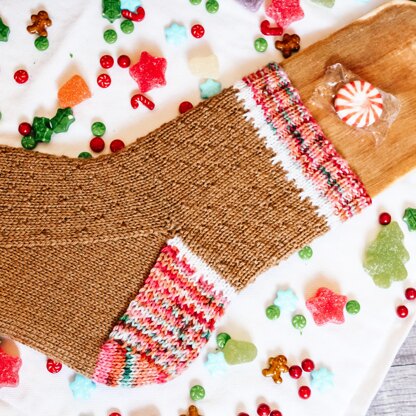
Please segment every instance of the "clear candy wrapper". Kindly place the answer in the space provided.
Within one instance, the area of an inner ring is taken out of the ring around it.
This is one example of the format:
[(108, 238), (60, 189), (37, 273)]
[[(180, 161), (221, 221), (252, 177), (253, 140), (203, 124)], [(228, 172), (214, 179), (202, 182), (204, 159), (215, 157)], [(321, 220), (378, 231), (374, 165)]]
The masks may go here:
[(386, 92), (364, 80), (341, 64), (337, 63), (327, 68), (324, 78), (316, 87), (311, 97), (310, 102), (313, 106), (329, 111), (333, 111), (337, 114), (339, 122), (348, 125), (351, 129), (352, 133), (361, 139), (367, 139), (372, 136), (376, 145), (381, 143), (387, 135), (389, 129), (399, 114), (400, 108), (400, 102), (398, 98), (393, 95)]

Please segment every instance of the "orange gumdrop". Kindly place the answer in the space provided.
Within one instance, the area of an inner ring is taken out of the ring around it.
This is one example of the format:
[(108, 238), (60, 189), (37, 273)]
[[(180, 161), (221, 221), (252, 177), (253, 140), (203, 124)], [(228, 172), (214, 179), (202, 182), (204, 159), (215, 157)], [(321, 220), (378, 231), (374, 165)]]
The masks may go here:
[(62, 108), (73, 107), (78, 104), (91, 97), (91, 93), (88, 86), (83, 78), (79, 75), (75, 75), (71, 78), (59, 89), (58, 93), (59, 107)]

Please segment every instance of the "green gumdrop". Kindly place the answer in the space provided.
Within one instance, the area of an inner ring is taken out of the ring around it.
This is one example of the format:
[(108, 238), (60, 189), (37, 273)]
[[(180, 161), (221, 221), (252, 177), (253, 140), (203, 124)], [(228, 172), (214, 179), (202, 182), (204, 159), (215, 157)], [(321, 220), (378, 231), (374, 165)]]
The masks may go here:
[(226, 344), (223, 350), (225, 360), (229, 365), (233, 365), (245, 363), (253, 361), (257, 355), (257, 349), (255, 345), (249, 342), (243, 341), (238, 341), (230, 339)]
[(216, 340), (218, 348), (223, 349), (227, 343), (231, 338), (231, 337), (229, 334), (225, 333), (221, 333), (217, 335)]
[(373, 279), (375, 284), (380, 287), (385, 288), (390, 287), (392, 281), (400, 281), (407, 278), (407, 271), (404, 265), (409, 259), (409, 254), (403, 244), (403, 240), (404, 236), (397, 222), (391, 222), (390, 224), (383, 226), (376, 238), (369, 246), (366, 251), (363, 265), (365, 270)]
[(119, 0), (103, 0), (102, 3), (103, 12), (102, 15), (112, 23), (113, 22), (117, 19), (121, 17), (121, 1)]

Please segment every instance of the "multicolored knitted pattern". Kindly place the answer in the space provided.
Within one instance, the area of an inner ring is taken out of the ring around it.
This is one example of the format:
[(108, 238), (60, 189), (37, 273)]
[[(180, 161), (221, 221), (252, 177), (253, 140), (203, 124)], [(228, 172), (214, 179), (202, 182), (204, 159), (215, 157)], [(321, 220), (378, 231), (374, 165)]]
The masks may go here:
[(340, 220), (344, 221), (371, 204), (371, 199), (357, 175), (351, 170), (347, 163), (338, 153), (332, 144), (325, 136), (321, 129), (309, 111), (302, 102), (299, 93), (293, 86), (284, 70), (277, 63), (272, 63), (262, 69), (246, 77), (235, 85), (239, 92), (239, 98), (243, 100), (247, 110), (247, 118), (251, 120), (259, 131), (259, 135), (265, 139), (267, 146), (275, 152), (275, 164), (280, 162), (287, 173), (288, 179), (295, 181), (297, 186), (303, 190), (303, 197), (309, 197), (318, 208), (320, 214), (326, 216), (329, 226)]
[(198, 356), (201, 349), (208, 340), (219, 317), (223, 315), (225, 308), (234, 294), (234, 289), (188, 249), (179, 238), (173, 238), (162, 250), (144, 285), (112, 331), (107, 342), (102, 347), (93, 378), (97, 382), (113, 386), (126, 386), (131, 387), (152, 383), (162, 383), (179, 374)]

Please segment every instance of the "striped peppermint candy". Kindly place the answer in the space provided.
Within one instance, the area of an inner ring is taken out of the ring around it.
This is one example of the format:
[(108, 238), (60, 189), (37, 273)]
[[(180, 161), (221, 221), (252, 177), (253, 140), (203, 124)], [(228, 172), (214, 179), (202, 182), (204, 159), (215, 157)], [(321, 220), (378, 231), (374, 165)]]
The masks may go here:
[(334, 105), (336, 113), (343, 122), (351, 126), (359, 128), (369, 126), (379, 119), (383, 111), (383, 99), (380, 91), (368, 82), (360, 80), (356, 80), (348, 83), (339, 89), (335, 97)]

